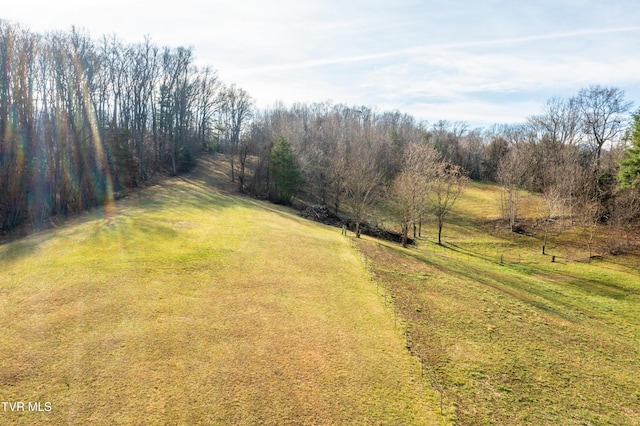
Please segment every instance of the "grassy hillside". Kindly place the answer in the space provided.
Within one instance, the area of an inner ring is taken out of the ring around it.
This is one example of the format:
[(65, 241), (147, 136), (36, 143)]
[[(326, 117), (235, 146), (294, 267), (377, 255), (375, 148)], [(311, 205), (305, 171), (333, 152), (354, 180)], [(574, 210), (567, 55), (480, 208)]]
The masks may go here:
[(422, 377), (419, 362), (406, 351), (403, 336), (373, 285), (349, 239), (341, 236), (339, 230), (302, 220), (285, 209), (216, 191), (211, 186), (216, 171), (205, 164), (187, 178), (174, 178), (109, 207), (48, 230), (0, 246), (0, 395), (3, 402), (40, 402), (42, 412), (0, 410), (0, 423), (41, 424), (443, 424), (436, 394)]
[[(427, 223), (416, 246), (409, 248), (368, 238), (356, 241), (341, 236), (339, 230), (303, 220), (286, 209), (226, 193), (225, 165), (207, 156), (192, 175), (162, 182), (114, 205), (59, 226), (0, 246), (0, 395), (3, 402), (40, 403), (41, 412), (13, 411), (0, 405), (0, 423), (37, 424), (443, 424), (451, 421), (466, 424), (640, 424), (640, 258), (636, 255), (597, 258), (588, 264), (579, 230), (553, 229), (547, 246), (549, 255), (540, 255), (541, 231), (533, 227), (540, 200), (527, 194), (523, 203), (532, 236), (513, 234), (497, 228), (497, 187), (472, 183), (444, 226), (444, 247), (433, 243), (437, 230)], [(357, 250), (365, 257), (367, 272)]]
[[(407, 344), (422, 361), (432, 387), (441, 393), (444, 405), (452, 404), (459, 424), (558, 425), (613, 424), (640, 425), (640, 257), (636, 255), (606, 257), (586, 263), (586, 250), (574, 245), (581, 243), (575, 231), (554, 232), (548, 253), (558, 255), (555, 263), (540, 253), (540, 235), (524, 236), (495, 229), (493, 220), (497, 217), (497, 188), (490, 185), (473, 184), (462, 198), (445, 229), (444, 248), (433, 243), (437, 232), (433, 227), (424, 230), (425, 237), (414, 247), (403, 249), (397, 245), (368, 239), (361, 241), (358, 246), (367, 258), (381, 294), (392, 300), (407, 334)], [(527, 215), (535, 217), (537, 199), (530, 195), (525, 202)]]

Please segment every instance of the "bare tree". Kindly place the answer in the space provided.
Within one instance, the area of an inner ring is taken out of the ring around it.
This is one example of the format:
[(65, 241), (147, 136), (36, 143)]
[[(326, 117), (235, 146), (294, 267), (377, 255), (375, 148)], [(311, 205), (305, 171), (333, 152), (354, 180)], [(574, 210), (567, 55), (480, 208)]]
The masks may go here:
[(329, 189), (331, 193), (332, 203), (335, 215), (338, 215), (344, 199), (348, 194), (347, 186), (350, 181), (348, 177), (350, 173), (346, 152), (343, 150), (344, 146), (340, 146), (337, 151), (332, 157), (329, 168)]
[(389, 192), (389, 205), (394, 216), (400, 225), (401, 231), (401, 242), (403, 247), (407, 247), (408, 235), (410, 225), (418, 220), (418, 215), (415, 207), (421, 195), (418, 192), (421, 187), (420, 182), (420, 177), (414, 173), (405, 170), (399, 173), (392, 183)]
[(616, 250), (622, 245), (629, 247), (631, 243), (630, 237), (633, 232), (633, 226), (640, 218), (640, 191), (633, 188), (623, 188), (616, 192), (611, 211), (611, 216), (609, 219), (609, 225), (624, 231), (624, 243), (617, 238), (614, 238), (616, 243)]
[(430, 182), (429, 194), (428, 198), (433, 208), (433, 212), (436, 218), (438, 226), (438, 245), (442, 244), (441, 238), (445, 218), (450, 211), (462, 192), (468, 180), (460, 167), (446, 162), (438, 163), (434, 179)]
[(518, 217), (518, 210), (520, 202), (520, 191), (525, 178), (526, 168), (526, 159), (521, 154), (519, 149), (515, 148), (510, 150), (499, 162), (497, 172), (497, 179), (502, 188), (501, 193), (500, 205), (504, 220), (508, 221), (511, 231), (514, 232)]
[(532, 126), (538, 135), (538, 139), (546, 139), (550, 141), (553, 147), (569, 145), (576, 145), (579, 141), (583, 125), (579, 102), (578, 98), (571, 98), (567, 99), (554, 97), (547, 101), (542, 114), (531, 117), (527, 120), (530, 126)]
[(189, 162), (190, 152), (187, 143), (189, 123), (191, 116), (190, 112), (193, 101), (192, 95), (194, 91), (191, 76), (193, 56), (192, 51), (181, 47), (174, 50), (165, 47), (162, 56), (162, 82), (160, 88), (160, 116), (159, 131), (162, 142), (161, 150), (164, 161), (165, 151), (169, 156), (169, 160), (173, 174), (178, 173), (181, 162)]
[[(233, 85), (225, 88), (220, 91), (221, 101), (221, 125), (224, 130), (224, 139), (223, 144), (229, 156), (231, 175), (231, 181), (235, 183), (235, 156), (238, 155), (240, 160), (244, 156), (240, 148), (241, 140), (241, 134), (245, 128), (252, 113), (252, 100), (248, 93), (244, 90)], [(244, 184), (244, 175), (242, 178), (242, 184)]]
[(594, 158), (594, 169), (597, 174), (599, 168), (599, 163), (603, 146), (619, 137), (626, 127), (626, 115), (633, 103), (624, 100), (625, 94), (623, 90), (613, 87), (603, 87), (595, 85), (580, 91), (578, 95), (578, 103), (582, 116), (582, 120), (587, 143), (593, 152)]
[(128, 75), (128, 84), (126, 88), (127, 98), (130, 99), (129, 106), (132, 110), (130, 114), (131, 120), (131, 134), (138, 165), (138, 175), (143, 181), (147, 179), (147, 167), (149, 156), (145, 144), (148, 127), (148, 121), (151, 115), (153, 95), (156, 86), (160, 68), (159, 67), (158, 48), (147, 38), (144, 43), (132, 46), (127, 52), (130, 57)]
[(413, 142), (408, 144), (405, 150), (403, 158), (403, 170), (414, 175), (413, 183), (416, 188), (414, 190), (417, 195), (414, 200), (413, 207), (415, 214), (413, 221), (414, 232), (412, 236), (416, 237), (416, 222), (417, 224), (417, 236), (421, 237), (422, 223), (428, 209), (427, 197), (429, 188), (429, 183), (437, 177), (438, 168), (438, 164), (442, 162), (442, 155), (430, 145), (423, 143)]
[(376, 163), (372, 152), (365, 142), (352, 144), (350, 152), (347, 155), (347, 166), (344, 183), (347, 197), (354, 219), (356, 237), (360, 238), (361, 230), (361, 225), (369, 209), (378, 198), (380, 186), (383, 180), (383, 174), (378, 167)]
[(587, 257), (589, 263), (593, 256), (593, 247), (598, 228), (598, 224), (602, 211), (602, 205), (596, 198), (584, 199), (579, 208), (578, 223), (580, 229), (580, 233), (587, 246), (588, 258)]
[(568, 153), (574, 152), (581, 136), (582, 121), (577, 99), (550, 98), (547, 102), (542, 114), (529, 117), (525, 125), (527, 136), (524, 141), (524, 147), (520, 145), (522, 155), (527, 156), (529, 162), (528, 175), (525, 184), (528, 189), (537, 192), (545, 192), (547, 188), (557, 186), (558, 175), (557, 171), (563, 168)]
[(197, 99), (196, 103), (197, 127), (197, 132), (199, 141), (203, 149), (209, 150), (211, 147), (209, 143), (212, 138), (213, 128), (213, 119), (220, 109), (222, 98), (217, 94), (220, 87), (220, 83), (216, 72), (210, 67), (204, 67), (199, 73), (196, 82), (197, 87), (196, 92)]
[(410, 225), (414, 225), (414, 239), (416, 236), (416, 222), (422, 232), (422, 221), (427, 211), (427, 198), (431, 181), (437, 177), (437, 164), (440, 160), (440, 154), (434, 149), (426, 144), (410, 143), (405, 150), (403, 158), (403, 168), (393, 181), (389, 190), (389, 204), (396, 219), (400, 225), (402, 236), (402, 246), (406, 248)]
[(444, 159), (454, 164), (461, 165), (461, 153), (460, 140), (468, 129), (468, 123), (456, 121), (452, 123), (446, 120), (439, 120), (433, 124), (429, 133), (429, 141), (437, 151), (441, 153)]
[(411, 143), (406, 147), (403, 157), (403, 168), (391, 184), (389, 192), (389, 204), (394, 215), (401, 226), (402, 242), (403, 247), (407, 246), (409, 227), (413, 224), (415, 238), (415, 224), (418, 223), (421, 228), (423, 218), (427, 211), (427, 204), (429, 184), (437, 175), (438, 165), (441, 155), (430, 146), (422, 143)]
[(550, 225), (557, 217), (562, 215), (563, 199), (562, 193), (560, 188), (556, 186), (548, 186), (544, 191), (542, 195), (544, 200), (544, 205), (542, 214), (542, 218), (544, 223), (544, 229), (543, 244), (541, 250), (542, 255), (546, 254), (546, 249), (548, 238)]

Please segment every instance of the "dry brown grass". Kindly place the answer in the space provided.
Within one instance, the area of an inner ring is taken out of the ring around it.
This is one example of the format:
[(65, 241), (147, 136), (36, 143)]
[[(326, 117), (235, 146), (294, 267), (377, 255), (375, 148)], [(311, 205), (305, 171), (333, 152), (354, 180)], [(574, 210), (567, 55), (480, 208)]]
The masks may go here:
[(196, 173), (184, 179), (172, 179), (121, 202), (112, 211), (93, 213), (60, 227), (0, 246), (0, 329), (0, 393), (3, 401), (51, 402), (51, 412), (0, 412), (0, 423), (46, 424), (443, 424), (433, 392), (422, 378), (419, 363), (405, 350), (403, 339), (349, 241), (336, 230), (302, 220), (284, 209), (211, 190), (206, 173)]

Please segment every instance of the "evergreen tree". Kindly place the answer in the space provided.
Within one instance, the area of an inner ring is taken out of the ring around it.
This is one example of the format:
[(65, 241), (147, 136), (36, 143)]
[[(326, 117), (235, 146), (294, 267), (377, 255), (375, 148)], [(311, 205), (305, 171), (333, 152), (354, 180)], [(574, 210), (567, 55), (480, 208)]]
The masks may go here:
[(633, 123), (631, 127), (631, 140), (632, 146), (625, 151), (623, 159), (619, 161), (620, 167), (617, 177), (620, 188), (633, 188), (640, 189), (640, 109), (632, 115), (633, 119)]
[(271, 197), (274, 201), (285, 204), (290, 204), (301, 182), (301, 177), (300, 172), (296, 166), (294, 159), (294, 155), (290, 144), (281, 136), (274, 144), (272, 148), (270, 157), (271, 161), (270, 169)]

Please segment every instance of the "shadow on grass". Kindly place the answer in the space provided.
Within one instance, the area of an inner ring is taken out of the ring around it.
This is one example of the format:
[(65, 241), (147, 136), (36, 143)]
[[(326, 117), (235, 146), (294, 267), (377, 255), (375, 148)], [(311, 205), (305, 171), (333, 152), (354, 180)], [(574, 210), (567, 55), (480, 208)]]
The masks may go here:
[(22, 240), (16, 240), (0, 245), (0, 262), (5, 261), (12, 262), (24, 256), (32, 255), (36, 251), (38, 246), (42, 241), (36, 241), (33, 239), (24, 239)]
[[(558, 255), (540, 254), (546, 261), (515, 262), (505, 257), (490, 256), (450, 243), (442, 246), (442, 247), (465, 256), (504, 266), (527, 275), (534, 275), (546, 280), (551, 280), (558, 284), (566, 285), (587, 295), (595, 295), (619, 300), (640, 293), (640, 289), (620, 280), (620, 276), (633, 274), (630, 267), (628, 271), (621, 271), (606, 266), (609, 260), (600, 259), (591, 263), (575, 262)], [(582, 274), (573, 274), (553, 269), (553, 263), (566, 265), (571, 263), (586, 268), (595, 268), (599, 270), (607, 270), (608, 279), (599, 279), (592, 276), (587, 277), (590, 271), (584, 270)]]
[[(429, 337), (433, 334), (452, 338), (439, 345), (447, 344), (457, 352), (468, 341), (473, 342), (467, 355), (453, 360), (442, 368), (452, 372), (443, 379), (451, 395), (457, 395), (475, 411), (476, 407), (489, 407), (486, 418), (469, 416), (467, 423), (517, 424), (516, 417), (500, 421), (495, 420), (501, 412), (532, 412), (542, 409), (548, 401), (558, 401), (556, 406), (574, 410), (566, 417), (575, 421), (575, 407), (587, 394), (589, 409), (594, 413), (603, 413), (603, 420), (613, 411), (602, 403), (607, 397), (601, 397), (600, 389), (607, 388), (618, 391), (615, 401), (637, 389), (637, 365), (633, 363), (637, 354), (636, 333), (637, 316), (628, 318), (632, 305), (623, 304), (626, 310), (617, 312), (616, 305), (612, 303), (613, 312), (603, 312), (610, 304), (600, 306), (597, 299), (574, 294), (572, 287), (580, 285), (578, 276), (572, 276), (570, 271), (561, 271), (563, 276), (555, 276), (562, 281), (553, 283), (544, 276), (520, 275), (517, 269), (497, 266), (494, 261), (484, 262), (482, 256), (463, 257), (469, 254), (456, 247), (444, 247), (438, 253), (377, 243), (394, 257), (380, 255), (379, 259), (399, 265), (409, 263), (417, 270), (423, 270), (412, 261), (432, 266), (437, 272), (422, 284), (405, 284), (409, 292), (443, 302), (452, 299), (469, 302), (455, 307), (454, 316), (434, 305), (428, 310), (447, 313), (441, 321), (413, 319), (416, 331), (410, 330), (415, 348), (428, 347), (424, 354), (439, 343)], [(612, 284), (615, 288), (628, 284), (614, 281), (615, 275), (594, 278), (596, 289), (586, 284), (585, 292), (599, 292), (598, 284)], [(490, 340), (486, 344), (482, 321), (460, 321), (460, 327), (457, 320), (475, 312), (487, 321)], [(623, 400), (633, 417), (635, 400), (633, 392), (631, 397)], [(564, 319), (573, 324), (562, 324), (562, 328), (550, 327), (557, 323), (547, 320), (554, 317)], [(467, 383), (447, 380), (464, 376), (453, 373), (457, 371), (472, 377)], [(540, 311), (535, 315), (525, 315), (530, 308)], [(563, 391), (574, 388), (581, 389), (576, 399), (573, 391)], [(485, 298), (483, 287), (487, 287), (492, 297)], [(570, 277), (577, 282), (567, 284), (567, 291), (562, 291)], [(442, 273), (453, 279), (438, 281)], [(544, 416), (528, 423), (552, 423), (539, 420)], [(554, 424), (570, 423), (559, 418)], [(570, 384), (565, 378), (580, 379)], [(459, 403), (459, 410), (465, 409), (464, 403)], [(614, 375), (605, 377), (610, 371), (615, 371)], [(513, 300), (526, 303), (510, 304)], [(484, 307), (489, 314), (485, 318)], [(469, 367), (471, 358), (475, 362)]]
[(95, 239), (104, 238), (107, 240), (122, 239), (130, 240), (134, 238), (144, 237), (161, 237), (165, 239), (171, 239), (176, 237), (180, 234), (176, 229), (169, 225), (167, 225), (163, 222), (142, 216), (138, 216), (131, 218), (124, 216), (119, 216), (112, 219), (98, 222), (90, 236)]
[(222, 189), (224, 177), (211, 157), (201, 161), (194, 171), (185, 175), (168, 178), (162, 178), (159, 184), (138, 189), (110, 206), (100, 206), (73, 216), (56, 218), (56, 225), (49, 229), (42, 230), (47, 236), (40, 236), (33, 233), (13, 236), (0, 241), (0, 261), (11, 261), (34, 254), (41, 243), (58, 235), (55, 229), (64, 229), (67, 236), (85, 232), (84, 230), (71, 230), (70, 227), (89, 221), (97, 221), (98, 225), (90, 236), (94, 237), (110, 235), (124, 237), (135, 234), (134, 229), (149, 236), (154, 235), (170, 238), (178, 236), (178, 232), (171, 226), (142, 217), (138, 212), (165, 212), (178, 218), (187, 210), (192, 210), (218, 212), (225, 209), (249, 204), (249, 200), (239, 195), (229, 193)]
[(102, 206), (75, 216), (61, 219), (56, 228), (42, 231), (46, 236), (32, 234), (0, 243), (0, 262), (6, 261), (10, 262), (35, 253), (40, 244), (58, 235), (55, 229), (64, 230), (67, 237), (87, 232), (79, 228), (74, 230), (73, 227), (88, 222), (95, 222), (96, 226), (88, 235), (92, 238), (129, 238), (138, 233), (149, 236), (158, 236), (171, 239), (178, 236), (179, 232), (171, 225), (163, 221), (145, 217), (143, 213), (165, 212), (179, 219), (186, 210), (194, 210), (215, 212), (241, 205), (243, 201), (233, 196), (219, 193), (213, 188), (202, 187), (197, 181), (179, 177), (170, 179), (157, 186), (145, 188), (116, 202), (113, 206), (107, 207)]
[[(549, 297), (549, 292), (533, 278), (516, 275), (521, 274), (520, 265), (511, 265), (502, 272), (496, 271), (480, 266), (473, 266), (459, 258), (450, 258), (445, 255), (436, 253), (430, 258), (428, 253), (406, 251), (404, 255), (437, 268), (444, 274), (454, 277), (459, 277), (486, 286), (509, 296), (521, 302), (546, 312), (554, 314), (566, 320), (573, 322), (579, 321), (579, 317), (573, 314), (574, 308), (583, 309), (574, 303)], [(493, 260), (488, 260), (483, 256), (471, 256), (486, 261), (491, 265), (498, 266)], [(455, 251), (449, 247), (443, 247)]]
[(220, 210), (240, 204), (236, 197), (231, 196), (217, 192), (212, 188), (201, 187), (194, 182), (182, 177), (178, 177), (173, 180), (162, 185), (157, 191), (152, 194), (141, 197), (140, 202), (140, 206), (150, 210), (156, 210), (174, 207), (187, 208), (201, 210)]

